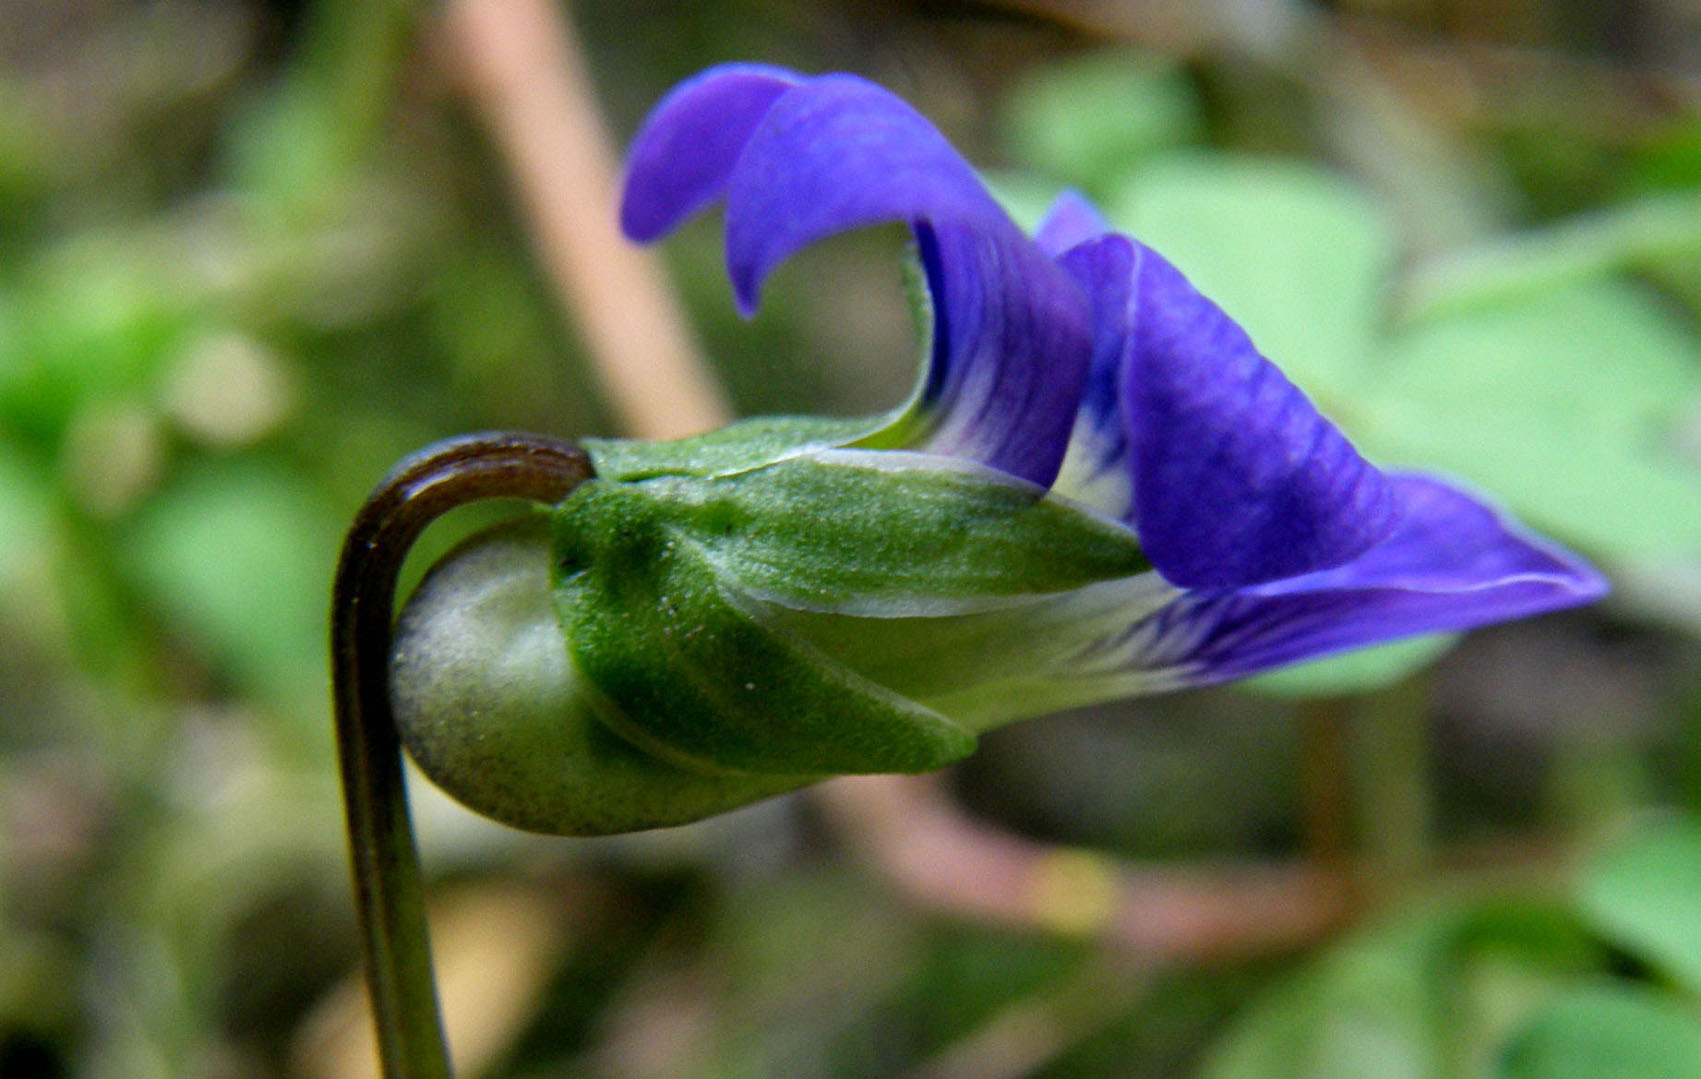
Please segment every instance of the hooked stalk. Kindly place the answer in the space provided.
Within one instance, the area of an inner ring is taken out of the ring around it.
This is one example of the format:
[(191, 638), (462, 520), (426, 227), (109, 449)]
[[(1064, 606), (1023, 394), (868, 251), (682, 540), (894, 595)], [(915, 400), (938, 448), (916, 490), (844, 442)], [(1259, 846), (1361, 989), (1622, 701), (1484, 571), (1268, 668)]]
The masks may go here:
[(403, 777), (400, 742), (389, 696), (388, 675), (397, 581), (407, 552), (426, 527), (449, 510), (477, 501), (507, 497), (556, 504), (594, 473), (588, 456), (572, 442), (528, 434), (490, 433), (447, 440), (404, 459), (364, 502), (345, 538), (333, 587), (331, 653), (336, 734), (359, 921), (380, 1059), (385, 1079), (448, 1079), (451, 1073), (433, 973), (421, 871)]

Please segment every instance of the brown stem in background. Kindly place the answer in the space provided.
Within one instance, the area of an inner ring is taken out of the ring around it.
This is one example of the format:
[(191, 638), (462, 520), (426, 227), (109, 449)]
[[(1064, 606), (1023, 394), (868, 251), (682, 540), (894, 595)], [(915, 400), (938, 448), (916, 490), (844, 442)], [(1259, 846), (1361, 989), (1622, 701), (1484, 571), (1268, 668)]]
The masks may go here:
[(1084, 851), (1027, 840), (976, 822), (955, 807), (932, 778), (873, 776), (842, 779), (821, 788), (821, 798), (840, 831), (908, 895), (925, 906), (1019, 928), (1092, 935), (1155, 960), (1198, 962), (1284, 952), (1312, 943), (1339, 925), (1348, 908), (1341, 876), (1311, 865), (1238, 865), (1141, 868)]
[(716, 382), (698, 360), (698, 352), (657, 261), (621, 236), (617, 227), (619, 160), (598, 115), (593, 88), (562, 5), (548, 0), (453, 0), (443, 13), (452, 57), (506, 163), (538, 256), (555, 285), (559, 302), (575, 319), (601, 381), (604, 398), (611, 404), (625, 432), (639, 438), (667, 439), (708, 430), (728, 423), (732, 412)]

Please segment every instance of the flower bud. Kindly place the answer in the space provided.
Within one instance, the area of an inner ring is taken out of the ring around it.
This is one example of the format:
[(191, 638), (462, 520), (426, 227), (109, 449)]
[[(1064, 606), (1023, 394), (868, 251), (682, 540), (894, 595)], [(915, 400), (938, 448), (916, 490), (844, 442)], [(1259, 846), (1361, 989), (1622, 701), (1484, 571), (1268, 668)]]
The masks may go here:
[[(680, 448), (662, 446), (637, 468), (638, 447), (619, 447), (554, 510), (510, 522), (467, 540), (433, 568), (401, 613), (391, 660), (391, 699), (405, 746), (432, 780), (477, 812), (526, 829), (573, 834), (631, 830), (693, 820), (834, 774), (932, 771), (973, 751), (979, 708), (946, 715), (928, 699), (1022, 672), (1022, 660), (1047, 653), (1030, 639), (1034, 601), (1143, 569), (1138, 547), (1121, 527), (1046, 499), (1030, 486), (990, 470), (926, 455), (820, 449), (707, 475), (668, 457)], [(758, 458), (773, 452), (773, 432), (764, 426), (746, 447)], [(974, 642), (942, 656), (934, 641)]]
[(551, 594), (547, 519), (536, 514), (500, 525), (463, 542), (434, 567), (406, 604), (397, 627), (391, 666), (391, 697), (401, 737), (412, 758), (436, 784), (471, 809), (514, 827), (557, 834), (602, 834), (670, 825), (699, 819), (808, 782), (812, 777), (716, 773), (682, 768), (615, 735), (601, 719), (609, 704), (575, 669)]

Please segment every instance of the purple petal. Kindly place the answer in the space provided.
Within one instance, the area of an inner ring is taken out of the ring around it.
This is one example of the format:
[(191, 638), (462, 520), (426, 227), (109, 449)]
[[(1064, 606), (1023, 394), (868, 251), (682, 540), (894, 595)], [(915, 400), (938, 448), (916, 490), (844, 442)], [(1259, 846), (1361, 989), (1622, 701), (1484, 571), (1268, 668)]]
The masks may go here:
[(1091, 352), (1088, 303), (1073, 280), (1010, 221), (968, 165), (930, 123), (893, 95), (856, 77), (837, 75), (814, 79), (782, 95), (759, 123), (734, 167), (727, 186), (727, 262), (740, 307), (749, 313), (771, 269), (800, 248), (834, 233), (887, 221), (906, 221), (915, 229), (933, 303), (934, 335), (930, 368), (910, 411), (870, 442), (971, 459), (1047, 487), (1063, 459)]
[(1057, 258), (1070, 249), (1108, 233), (1111, 229), (1095, 206), (1078, 191), (1067, 189), (1058, 195), (1035, 232), (1035, 242), (1050, 255)]
[[(1128, 425), (1124, 422), (1119, 384), (1133, 344), (1132, 326), (1137, 249), (1125, 236), (1108, 234), (1073, 245), (1059, 260), (1089, 294), (1093, 312), (1094, 350), (1064, 462), (1052, 489), (1120, 520), (1133, 520), (1133, 486)], [(1040, 243), (1044, 245), (1049, 231), (1056, 242), (1065, 242), (1100, 220), (1089, 204), (1077, 197), (1078, 206), (1066, 206), (1062, 199), (1039, 229)]]
[(626, 184), (621, 209), (621, 228), (628, 238), (642, 242), (657, 239), (722, 195), (735, 162), (753, 131), (778, 97), (804, 80), (801, 75), (779, 68), (744, 63), (711, 68), (673, 89), (650, 114), (635, 137), (628, 159)]
[(1579, 557), (1526, 532), (1494, 510), (1452, 486), (1429, 477), (1404, 473), (1390, 478), (1405, 511), (1399, 528), (1385, 541), (1348, 565), (1234, 591), (1185, 595), (1159, 616), (1161, 631), (1145, 625), (1130, 632), (1123, 662), (1153, 669), (1180, 669), (1193, 684), (1224, 681), (1319, 655), (1421, 633), (1458, 630), (1580, 605), (1600, 598), (1608, 589), (1606, 581)]
[(951, 222), (1001, 232), (1018, 232), (967, 163), (928, 121), (891, 93), (852, 75), (829, 75), (815, 78), (776, 101), (751, 136), (728, 182), (726, 223), (728, 269), (741, 308), (747, 315), (755, 308), (762, 282), (779, 263), (810, 243), (843, 231), (885, 222)]
[(1258, 353), (1244, 331), (1157, 254), (1141, 246), (1131, 329), (1133, 345), (1121, 386), (1123, 413), (1130, 418), (1136, 528), (1155, 567), (1170, 581), (1189, 588), (1232, 588), (1344, 564), (1386, 537), (1398, 521), (1398, 508), (1389, 484), (1270, 362)]
[(934, 310), (934, 341), (926, 379), (907, 413), (869, 443), (884, 446), (897, 434), (904, 448), (976, 461), (1045, 488), (1054, 482), (1066, 452), (1086, 376), (1091, 346), (1090, 315), (1083, 295), (1063, 273), (1019, 233), (944, 223), (915, 227)]

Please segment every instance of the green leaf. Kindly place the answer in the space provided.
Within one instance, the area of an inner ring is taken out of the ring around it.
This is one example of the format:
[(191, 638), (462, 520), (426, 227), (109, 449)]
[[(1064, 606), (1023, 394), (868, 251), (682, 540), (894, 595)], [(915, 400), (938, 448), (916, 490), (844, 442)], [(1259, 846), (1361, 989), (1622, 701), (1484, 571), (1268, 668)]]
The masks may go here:
[(669, 496), (680, 484), (661, 481), (641, 484), (585, 483), (555, 512), (556, 602), (575, 665), (609, 702), (601, 716), (614, 731), (664, 760), (699, 770), (786, 774), (930, 771), (970, 753), (975, 737), (940, 715), (886, 691), (830, 660), (793, 635), (757, 620), (755, 603), (714, 565), (690, 528), (682, 527), (680, 511), (693, 509)]
[(0, 414), (37, 438), (55, 440), (79, 406), (90, 399), (140, 396), (150, 392), (162, 368), (181, 351), (193, 325), (197, 295), (192, 283), (162, 271), (158, 252), (140, 235), (118, 232), (73, 237), (31, 266), (16, 291), (0, 294)]
[(1534, 1009), (1583, 976), (1592, 976), (1606, 966), (1605, 950), (1579, 925), (1569, 910), (1559, 905), (1526, 900), (1490, 901), (1475, 909), (1461, 927), (1454, 953), (1440, 972), (1449, 1002), (1446, 1013), (1454, 1026), (1443, 1034), (1457, 1065), (1450, 1074), (1476, 1076), (1491, 1074), (1510, 1037), (1525, 1026)]
[(1107, 207), (1111, 218), (1162, 254), (1248, 331), (1257, 346), (1332, 414), (1344, 413), (1350, 405), (1337, 403), (1365, 373), (1364, 364), (1381, 332), (1384, 292), (1394, 254), (1392, 232), (1374, 203), (1358, 189), (1323, 171), (1299, 163), (1177, 153), (1142, 170)]
[(1548, 423), (1564, 417), (1566, 428), (1550, 432), (1542, 441), (1572, 441), (1581, 436), (1633, 434), (1647, 439), (1652, 424), (1669, 423), (1686, 401), (1701, 390), (1696, 371), (1697, 347), (1692, 333), (1644, 291), (1622, 281), (1603, 281), (1546, 292), (1487, 310), (1429, 324), (1398, 336), (1378, 369), (1377, 387), (1389, 398), (1422, 401), (1436, 412), (1471, 411), (1473, 420), (1486, 411), (1515, 408)]
[(1596, 856), (1577, 884), (1576, 903), (1580, 913), (1605, 939), (1676, 979), (1693, 993), (1701, 994), (1701, 823), (1684, 818), (1653, 823), (1623, 837)]
[(1020, 160), (1057, 178), (1100, 194), (1106, 185), (1149, 154), (1197, 140), (1203, 127), (1199, 102), (1182, 69), (1172, 60), (1122, 51), (1101, 53), (1039, 70), (1020, 82), (1006, 106), (1007, 140)]
[(1266, 1079), (1276, 1075), (1292, 1079), (1425, 1079), (1440, 1074), (1442, 1054), (1435, 1035), (1437, 1001), (1429, 982), (1439, 944), (1448, 937), (1457, 920), (1450, 911), (1359, 934), (1270, 990), (1209, 1054), (1200, 1074), (1207, 1079)]
[(328, 580), (338, 543), (338, 523), (323, 499), (296, 475), (267, 464), (226, 462), (196, 468), (150, 500), (125, 534), (124, 561), (148, 602), (207, 657), (234, 676), (245, 689), (261, 693), (311, 721), (315, 748), (328, 746), (328, 730), (323, 726), (324, 642)]
[(1649, 262), (1701, 255), (1701, 192), (1654, 195), (1575, 218), (1543, 230), (1498, 238), (1494, 242), (1431, 260), (1405, 281), (1403, 304), (1405, 319), (1415, 322), (1526, 299)]
[(1542, 903), (1485, 901), (1472, 904), (1445, 902), (1424, 905), (1394, 922), (1360, 929), (1266, 991), (1208, 1055), (1201, 1073), (1207, 1079), (1356, 1079), (1367, 1076), (1408, 1076), (1418, 1079), (1479, 1072), (1467, 1066), (1493, 1054), (1507, 1029), (1521, 1022), (1531, 1000), (1551, 994), (1554, 985), (1596, 965), (1599, 957), (1562, 908)]
[(1444, 470), (1483, 486), (1533, 524), (1575, 543), (1625, 559), (1689, 551), (1701, 547), (1701, 475), (1659, 444), (1679, 408), (1701, 391), (1693, 366), (1694, 342), (1684, 329), (1647, 297), (1623, 283), (1599, 282), (1416, 328), (1393, 343), (1377, 374), (1342, 420), (1363, 449), (1384, 464)]
[(0, 538), (0, 607), (10, 607), (13, 590), (22, 586), (26, 578), (36, 575), (48, 563), (54, 544), (53, 527), (54, 501), (46, 471), (7, 441), (0, 439)]
[(1605, 983), (1575, 988), (1547, 1002), (1507, 1048), (1496, 1074), (1501, 1079), (1688, 1079), (1701, 1075), (1701, 1022), (1674, 1002), (1628, 985)]
[(982, 180), (1003, 208), (1025, 232), (1032, 234), (1036, 232), (1064, 186), (1057, 181), (1037, 173), (1015, 170), (983, 170), (979, 171)]
[(1427, 635), (1351, 651), (1260, 675), (1237, 684), (1242, 688), (1284, 697), (1328, 697), (1360, 693), (1390, 685), (1426, 667), (1448, 651), (1458, 640), (1458, 635)]

